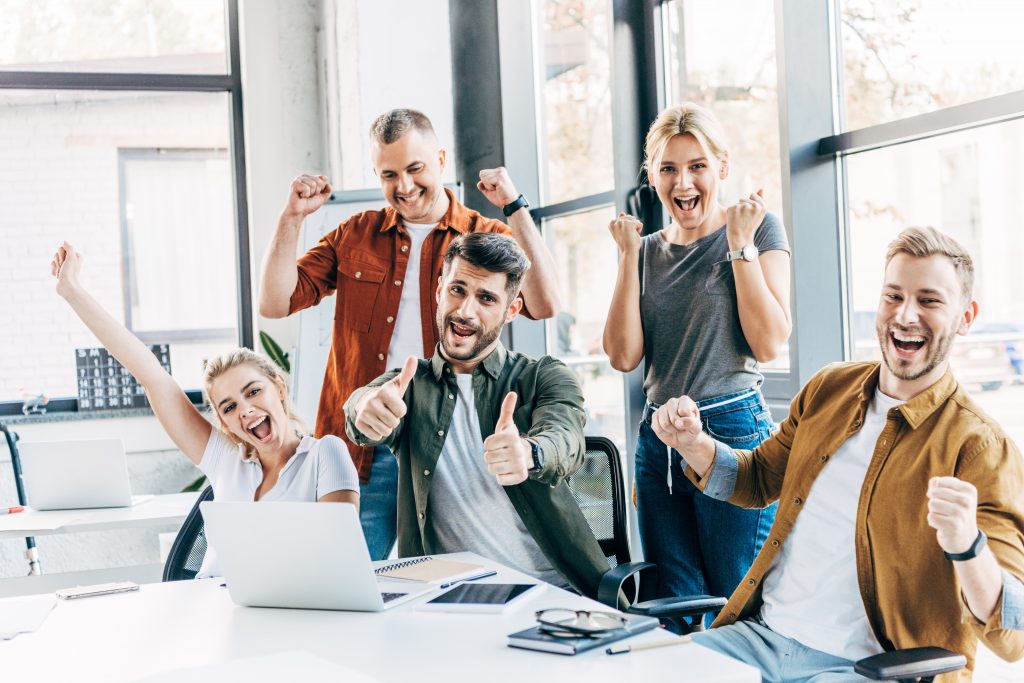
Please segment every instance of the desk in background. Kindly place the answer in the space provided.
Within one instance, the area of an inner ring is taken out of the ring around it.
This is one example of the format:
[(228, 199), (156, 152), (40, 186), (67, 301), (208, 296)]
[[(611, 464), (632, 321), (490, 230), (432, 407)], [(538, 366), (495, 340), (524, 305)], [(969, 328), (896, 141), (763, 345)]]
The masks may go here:
[[(761, 677), (755, 669), (695, 644), (691, 644), (610, 657), (600, 649), (572, 657), (507, 648), (506, 635), (533, 625), (535, 610), (548, 607), (607, 609), (596, 602), (548, 585), (534, 592), (515, 610), (501, 614), (466, 614), (419, 612), (414, 608), (431, 596), (379, 613), (236, 607), (218, 579), (141, 586), (141, 591), (59, 603), (39, 630), (0, 644), (5, 681), (74, 680), (81, 683), (127, 681), (177, 669), (185, 669), (290, 650), (303, 650), (387, 683), (486, 681), (585, 681), (591, 683), (663, 680), (667, 675), (677, 682), (756, 683)], [(500, 571), (487, 582), (534, 582), (519, 573), (469, 553), (459, 553), (451, 558), (480, 563)], [(630, 642), (663, 639), (663, 633), (647, 632)]]
[[(194, 504), (199, 494), (194, 492), (151, 496), (146, 500), (130, 507), (53, 511), (41, 511), (29, 510), (11, 515), (0, 516), (0, 540), (21, 537), (118, 529), (181, 524)], [(53, 520), (59, 520), (61, 525), (54, 527)]]

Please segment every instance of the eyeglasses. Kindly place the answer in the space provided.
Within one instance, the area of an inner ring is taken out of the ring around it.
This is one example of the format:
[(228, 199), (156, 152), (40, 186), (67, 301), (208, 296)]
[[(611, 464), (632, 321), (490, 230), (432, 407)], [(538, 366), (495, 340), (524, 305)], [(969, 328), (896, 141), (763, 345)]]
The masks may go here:
[(628, 623), (621, 615), (611, 612), (567, 609), (563, 608), (554, 608), (537, 611), (535, 616), (540, 625), (541, 630), (553, 636), (566, 638), (586, 636), (598, 636), (623, 627)]

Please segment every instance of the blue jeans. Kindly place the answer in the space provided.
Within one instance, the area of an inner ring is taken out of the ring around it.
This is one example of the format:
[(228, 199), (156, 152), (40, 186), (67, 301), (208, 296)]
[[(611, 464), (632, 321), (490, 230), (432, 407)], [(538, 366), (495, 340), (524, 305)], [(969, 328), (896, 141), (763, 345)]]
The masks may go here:
[(783, 636), (770, 629), (757, 617), (703, 632), (693, 634), (694, 642), (760, 669), (764, 683), (841, 683), (870, 680), (854, 672), (853, 662), (830, 654), (806, 647), (797, 641)]
[[(702, 494), (683, 474), (685, 464), (677, 451), (668, 449), (657, 437), (649, 422), (656, 407), (648, 402), (639, 430), (636, 458), (636, 491), (639, 528), (645, 559), (658, 565), (658, 580), (654, 596), (645, 591), (644, 598), (706, 594), (729, 597), (745, 575), (767, 537), (774, 520), (777, 504), (764, 509), (747, 510)], [(759, 391), (752, 390), (699, 401), (698, 406), (713, 406), (700, 410), (704, 431), (731, 448), (752, 449), (771, 436), (775, 426)], [(671, 490), (666, 478), (671, 457)], [(744, 395), (750, 395), (721, 405), (714, 405)]]
[(387, 559), (396, 540), (397, 524), (397, 488), (398, 468), (397, 459), (387, 447), (379, 446), (374, 449), (369, 482), (360, 486), (360, 521), (368, 548), (371, 560)]

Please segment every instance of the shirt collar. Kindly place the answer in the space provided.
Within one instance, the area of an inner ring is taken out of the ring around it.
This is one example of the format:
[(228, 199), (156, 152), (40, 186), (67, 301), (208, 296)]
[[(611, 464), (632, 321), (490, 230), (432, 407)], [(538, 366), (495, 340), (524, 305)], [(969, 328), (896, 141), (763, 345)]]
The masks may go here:
[[(471, 227), (471, 216), (469, 210), (455, 198), (451, 190), (447, 188), (442, 188), (449, 200), (449, 207), (445, 214), (438, 223), (434, 230), (445, 230), (450, 228), (461, 234), (469, 232)], [(401, 217), (395, 209), (389, 205), (385, 211), (385, 219), (380, 228), (380, 233), (397, 228), (401, 221)]]
[[(508, 352), (499, 340), (492, 352), (476, 367), (483, 369), (492, 379), (497, 379), (505, 365), (508, 356)], [(431, 368), (436, 381), (440, 381), (444, 373), (446, 367), (450, 365), (441, 352), (441, 346), (439, 342), (435, 347), (435, 351), (431, 359)]]
[[(902, 404), (897, 408), (912, 429), (916, 429), (952, 395), (957, 387), (957, 383), (949, 367), (939, 380), (929, 387)], [(861, 414), (865, 410), (867, 405), (873, 398), (879, 382), (881, 363), (866, 377), (861, 386), (860, 392)]]

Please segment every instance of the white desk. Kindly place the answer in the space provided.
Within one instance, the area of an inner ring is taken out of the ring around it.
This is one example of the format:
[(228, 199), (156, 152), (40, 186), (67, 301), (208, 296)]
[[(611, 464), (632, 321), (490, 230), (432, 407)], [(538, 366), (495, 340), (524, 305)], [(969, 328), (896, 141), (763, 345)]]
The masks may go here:
[[(158, 673), (290, 650), (303, 650), (387, 683), (486, 681), (548, 681), (600, 683), (665, 680), (719, 683), (754, 683), (761, 680), (757, 670), (694, 644), (608, 657), (601, 648), (572, 657), (508, 648), (506, 634), (534, 625), (534, 611), (545, 607), (604, 608), (592, 601), (547, 585), (510, 613), (491, 615), (416, 612), (415, 606), (429, 597), (378, 614), (305, 610), (248, 608), (235, 606), (217, 579), (141, 586), (141, 591), (59, 603), (39, 630), (0, 644), (4, 681), (128, 681)], [(467, 553), (454, 557), (498, 567), (500, 573), (489, 581), (522, 581), (526, 577)], [(634, 642), (664, 638), (665, 633), (651, 632), (635, 637)]]
[[(113, 529), (181, 524), (194, 504), (199, 493), (180, 493), (154, 496), (145, 501), (131, 507), (54, 511), (42, 511), (28, 510), (24, 512), (0, 516), (0, 539), (106, 530)], [(16, 524), (17, 528), (12, 529), (7, 526)], [(60, 526), (54, 527), (56, 521), (60, 522)]]

